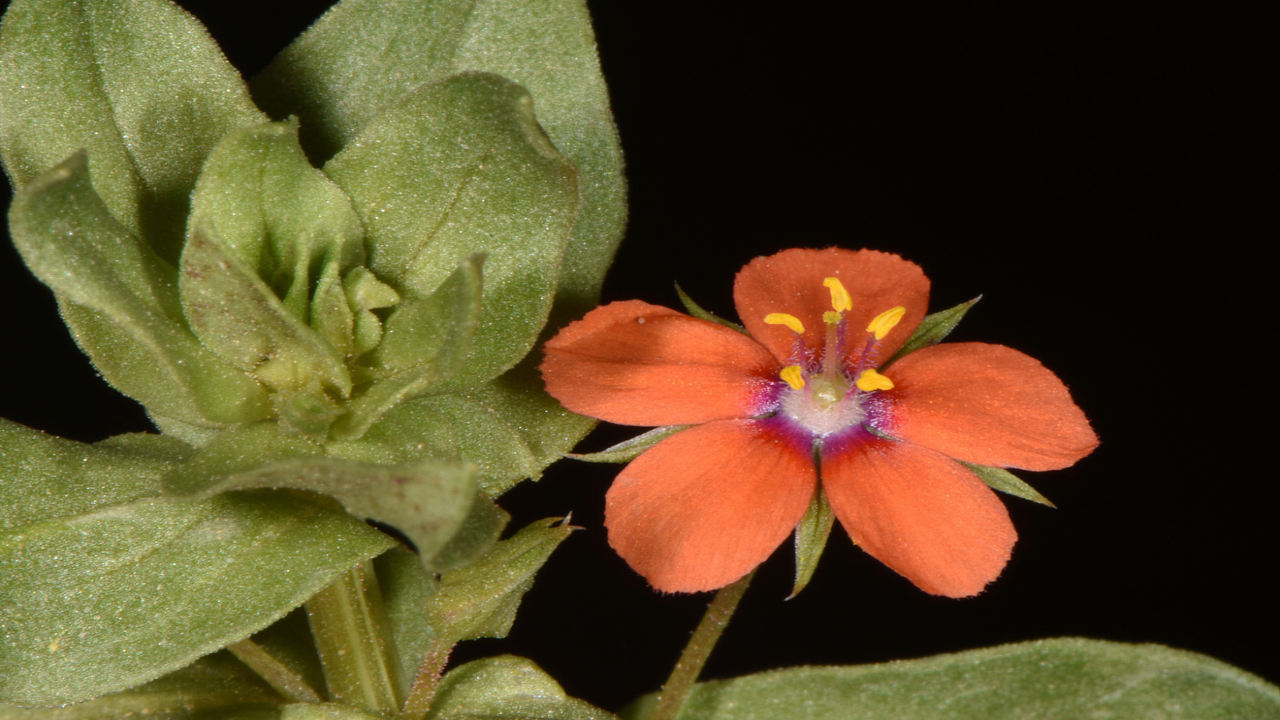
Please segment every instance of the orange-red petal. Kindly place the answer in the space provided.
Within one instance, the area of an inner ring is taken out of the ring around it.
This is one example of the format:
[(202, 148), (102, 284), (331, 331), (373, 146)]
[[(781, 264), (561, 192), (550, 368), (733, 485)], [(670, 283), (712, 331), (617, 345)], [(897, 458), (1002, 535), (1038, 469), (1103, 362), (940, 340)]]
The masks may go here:
[(1035, 359), (1005, 346), (977, 343), (939, 344), (905, 356), (886, 371), (896, 386), (886, 397), (894, 402), (890, 422), (879, 429), (897, 438), (940, 451), (949, 456), (969, 463), (1040, 471), (1068, 467), (1092, 451), (1099, 442), (1082, 411), (1073, 402), (1064, 384)]
[(636, 459), (618, 477), (607, 494), (605, 523), (611, 547), (656, 589), (666, 592), (692, 592), (718, 589), (744, 576), (763, 561), (789, 536), (804, 514), (816, 487), (816, 474), (810, 454), (774, 436), (759, 421), (722, 421), (694, 427), (669, 437)]
[(887, 359), (902, 345), (924, 316), (927, 308), (930, 282), (918, 266), (896, 255), (870, 250), (851, 251), (838, 248), (822, 249), (791, 249), (769, 256), (754, 259), (739, 272), (735, 280), (734, 297), (739, 316), (747, 330), (785, 364), (791, 357), (797, 335), (784, 326), (765, 324), (764, 317), (772, 313), (786, 313), (799, 318), (805, 327), (804, 342), (809, 349), (823, 348), (826, 332), (822, 320), (823, 313), (832, 310), (831, 291), (822, 284), (826, 277), (838, 277), (850, 295), (853, 308), (845, 313), (851, 340), (850, 351), (860, 351), (866, 327), (878, 314), (897, 306), (903, 306), (906, 311), (901, 321), (880, 342), (880, 358)]
[(546, 344), (541, 370), (548, 392), (573, 412), (620, 424), (641, 425), (683, 424), (753, 416), (780, 368), (765, 348), (735, 330), (640, 301), (623, 301), (601, 306), (567, 327)]
[(915, 445), (868, 436), (822, 457), (822, 483), (833, 511), (854, 541), (871, 555), (928, 593), (958, 598), (975, 595), (998, 576), (1007, 563), (1017, 536), (1006, 510), (993, 491), (962, 466), (939, 453)]

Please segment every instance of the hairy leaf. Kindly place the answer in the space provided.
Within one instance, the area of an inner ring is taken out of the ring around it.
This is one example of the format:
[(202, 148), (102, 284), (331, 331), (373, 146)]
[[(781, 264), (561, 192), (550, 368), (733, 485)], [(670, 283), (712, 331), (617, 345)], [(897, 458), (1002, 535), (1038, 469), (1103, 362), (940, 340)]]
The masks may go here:
[[(698, 684), (678, 718), (682, 720), (882, 720), (1021, 720), (1025, 718), (1053, 718), (1203, 720), (1280, 717), (1280, 688), (1209, 657), (1156, 645), (1133, 645), (1075, 638), (1029, 642), (920, 659), (865, 666), (796, 668)], [(644, 718), (654, 699), (650, 696), (624, 710), (625, 718)]]
[(485, 253), (483, 307), (471, 354), (465, 366), (449, 384), (462, 389), (489, 379), (511, 367), (528, 352), (547, 319), (566, 243), (578, 211), (576, 173), (549, 143), (533, 117), (531, 100), (523, 89), (495, 75), (471, 74), (421, 88), (362, 130), (358, 138), (325, 165), (325, 172), (349, 194), (366, 230), (370, 255), (368, 267), (407, 298), (428, 296), (442, 286), (463, 260), (476, 253)]
[(303, 143), (316, 158), (328, 158), (349, 145), (369, 126), (422, 86), (470, 71), (492, 72), (517, 82), (531, 92), (540, 123), (552, 142), (579, 171), (582, 213), (565, 256), (557, 294), (567, 317), (578, 315), (596, 303), (602, 279), (622, 236), (626, 210), (622, 158), (598, 62), (586, 4), (581, 0), (346, 0), (332, 9), (252, 81), (255, 98), (280, 119), (294, 114), (302, 119)]
[(432, 705), (432, 718), (442, 720), (488, 720), (492, 718), (519, 718), (523, 720), (613, 720), (613, 715), (567, 695), (559, 685), (533, 662), (525, 658), (504, 655), (471, 662), (453, 669), (443, 677)]
[(198, 21), (167, 0), (15, 0), (6, 12), (0, 36), (0, 155), (16, 187), (24, 186), (78, 150), (87, 149), (92, 162), (93, 183), (112, 215), (169, 263), (176, 265), (182, 243), (192, 187), (208, 152), (231, 129), (267, 119), (252, 104), (246, 86)]
[(7, 640), (0, 645), (0, 700), (21, 704), (57, 704), (75, 702), (132, 687), (187, 665), (195, 659), (250, 635), (285, 615), (348, 568), (389, 548), (394, 541), (340, 510), (279, 493), (241, 494), (195, 502), (149, 499), (34, 524), (0, 534), (0, 628)]

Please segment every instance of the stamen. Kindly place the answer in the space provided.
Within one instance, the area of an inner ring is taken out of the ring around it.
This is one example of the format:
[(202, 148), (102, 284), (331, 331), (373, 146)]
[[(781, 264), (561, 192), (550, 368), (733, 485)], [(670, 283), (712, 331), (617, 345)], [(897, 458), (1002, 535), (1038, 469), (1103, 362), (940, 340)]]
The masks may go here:
[(905, 313), (905, 307), (899, 306), (882, 313), (872, 320), (867, 328), (867, 332), (873, 333), (877, 341), (883, 339), (901, 320)]
[(878, 373), (876, 370), (868, 368), (861, 373), (856, 382), (857, 387), (864, 392), (871, 392), (881, 390), (888, 390), (893, 389), (894, 385), (890, 379)]
[(823, 280), (823, 285), (830, 289), (832, 306), (835, 311), (840, 312), (847, 311), (852, 309), (851, 297), (839, 279), (835, 277), (828, 277)]
[(804, 388), (805, 384), (802, 368), (798, 365), (791, 365), (782, 369), (779, 376), (794, 390), (798, 390)]
[(769, 313), (764, 319), (764, 323), (772, 325), (785, 325), (794, 332), (801, 335), (805, 333), (805, 328), (799, 319), (792, 315), (784, 313)]

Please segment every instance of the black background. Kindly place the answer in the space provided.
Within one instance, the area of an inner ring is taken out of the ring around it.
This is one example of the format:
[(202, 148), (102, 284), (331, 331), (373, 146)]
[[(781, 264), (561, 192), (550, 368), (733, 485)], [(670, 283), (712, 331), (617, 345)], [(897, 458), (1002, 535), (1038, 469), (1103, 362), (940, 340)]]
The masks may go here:
[[(933, 281), (933, 310), (985, 295), (952, 339), (1005, 343), (1040, 359), (1063, 378), (1103, 439), (1099, 450), (1071, 469), (1027, 478), (1059, 505), (1057, 511), (1008, 498), (1021, 538), (1005, 574), (974, 600), (929, 597), (858, 551), (838, 529), (810, 588), (789, 602), (790, 547), (767, 562), (706, 671), (717, 678), (788, 665), (879, 662), (1037, 638), (1070, 635), (1171, 645), (1214, 656), (1279, 681), (1272, 585), (1277, 578), (1275, 426), (1270, 376), (1270, 270), (1261, 204), (1277, 190), (1261, 174), (1261, 47), (1246, 31), (1249, 18), (1067, 7), (992, 11), (889, 8), (755, 11), (696, 3), (666, 13), (647, 3), (598, 1), (591, 5), (628, 168), (631, 214), (628, 233), (605, 288), (605, 300), (636, 298), (674, 306), (673, 280), (711, 310), (732, 317), (731, 277), (750, 258), (789, 247), (869, 247), (895, 252), (920, 264)], [(458, 658), (509, 652), (531, 656), (576, 695), (611, 709), (661, 683), (709, 596), (658, 596), (608, 549), (600, 526), (604, 492), (617, 468), (564, 462), (502, 498), (519, 522), (569, 513), (583, 528), (555, 554), (527, 599), (510, 639), (464, 644)], [(52, 299), (7, 245), (0, 252), (3, 292), (0, 416), (86, 442), (150, 427), (139, 407), (103, 384), (60, 326)], [(182, 2), (208, 25), (236, 66), (250, 76), (322, 12), (328, 2)], [(627, 434), (604, 428), (584, 445), (597, 450)]]

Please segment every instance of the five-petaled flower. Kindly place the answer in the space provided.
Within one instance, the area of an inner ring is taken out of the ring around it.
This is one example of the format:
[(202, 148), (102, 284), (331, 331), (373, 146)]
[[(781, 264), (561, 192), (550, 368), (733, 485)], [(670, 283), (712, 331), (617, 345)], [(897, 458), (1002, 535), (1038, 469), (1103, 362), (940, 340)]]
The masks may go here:
[(936, 344), (910, 353), (885, 366), (925, 316), (930, 283), (916, 265), (889, 253), (834, 249), (793, 249), (751, 261), (735, 278), (734, 303), (750, 337), (725, 326), (639, 301), (615, 302), (595, 309), (547, 342), (542, 372), (549, 393), (574, 412), (621, 424), (655, 426), (692, 424), (648, 449), (621, 472), (607, 494), (605, 522), (611, 546), (656, 589), (672, 593), (717, 589), (742, 577), (767, 558), (797, 526), (817, 492), (824, 492), (836, 517), (859, 546), (928, 593), (956, 597), (976, 595), (1004, 569), (1017, 536), (1003, 503), (963, 464), (1042, 470), (1068, 467), (1095, 449), (1097, 438), (1060, 380), (1039, 362), (1008, 347), (979, 343)]

